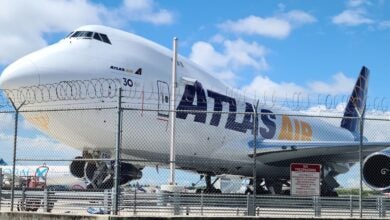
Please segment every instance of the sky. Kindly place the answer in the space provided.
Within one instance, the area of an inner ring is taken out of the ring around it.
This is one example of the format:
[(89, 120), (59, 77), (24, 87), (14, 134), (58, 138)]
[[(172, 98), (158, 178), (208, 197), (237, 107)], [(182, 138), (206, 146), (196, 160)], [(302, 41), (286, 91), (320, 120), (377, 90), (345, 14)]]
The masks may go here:
[(173, 37), (179, 37), (179, 53), (202, 66), (215, 76), (233, 87), (250, 94), (264, 95), (271, 92), (281, 95), (296, 93), (307, 94), (349, 95), (362, 65), (366, 65), (371, 71), (369, 92), (370, 100), (380, 97), (387, 97), (387, 83), (390, 77), (386, 54), (390, 47), (390, 14), (384, 13), (390, 9), (390, 3), (383, 0), (305, 1), (262, 1), (248, 0), (238, 1), (206, 0), (192, 1), (120, 0), (111, 1), (85, 0), (37, 0), (33, 1), (13, 0), (0, 0), (0, 71), (4, 69), (9, 63), (30, 52), (56, 42), (77, 27), (88, 24), (101, 24), (125, 30), (147, 38), (169, 48)]
[[(280, 96), (297, 93), (315, 95), (345, 96), (350, 94), (362, 65), (367, 66), (370, 70), (369, 102), (376, 100), (385, 100), (384, 105), (377, 108), (388, 108), (388, 97), (387, 84), (390, 80), (390, 67), (388, 63), (390, 47), (390, 2), (383, 0), (332, 0), (328, 1), (314, 0), (270, 0), (266, 1), (248, 0), (235, 1), (217, 0), (210, 1), (126, 0), (103, 1), (99, 0), (0, 0), (0, 73), (10, 63), (26, 54), (56, 42), (78, 27), (89, 24), (101, 24), (131, 32), (156, 42), (171, 49), (173, 37), (179, 37), (179, 53), (204, 67), (211, 74), (235, 88), (249, 94), (276, 94)], [(27, 142), (32, 142), (28, 138), (38, 139), (37, 146), (45, 142), (45, 137), (25, 132)], [(11, 137), (2, 132), (0, 138), (9, 142)], [(11, 125), (13, 120), (7, 116), (0, 117)], [(59, 143), (51, 143), (62, 149)], [(28, 124), (23, 127), (29, 129)]]

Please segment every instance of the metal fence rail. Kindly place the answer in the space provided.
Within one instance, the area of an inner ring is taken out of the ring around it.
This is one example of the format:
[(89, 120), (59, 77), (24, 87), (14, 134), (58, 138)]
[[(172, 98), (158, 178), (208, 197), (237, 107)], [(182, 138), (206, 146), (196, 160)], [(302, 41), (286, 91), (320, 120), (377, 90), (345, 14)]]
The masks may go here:
[[(247, 216), (251, 213), (253, 196), (249, 195), (233, 194), (221, 194), (165, 193), (161, 192), (155, 193), (138, 193), (130, 192), (120, 194), (120, 199), (119, 214), (126, 216), (132, 215), (145, 216), (155, 215), (160, 216), (180, 215), (189, 216)], [(270, 196), (256, 196), (256, 202), (255, 215), (264, 217), (268, 216), (325, 217), (359, 217), (359, 200), (358, 196), (349, 196), (334, 198), (316, 197)], [(109, 190), (97, 192), (81, 191), (15, 190), (15, 197), (17, 210), (24, 211), (31, 211), (59, 213), (87, 214), (87, 210), (91, 207), (102, 210), (101, 214), (107, 214), (111, 213), (111, 207), (112, 195)], [(389, 215), (390, 201), (390, 197), (377, 197), (363, 198), (363, 216), (369, 218), (386, 217)], [(8, 210), (10, 206), (10, 190), (2, 190), (1, 210)]]

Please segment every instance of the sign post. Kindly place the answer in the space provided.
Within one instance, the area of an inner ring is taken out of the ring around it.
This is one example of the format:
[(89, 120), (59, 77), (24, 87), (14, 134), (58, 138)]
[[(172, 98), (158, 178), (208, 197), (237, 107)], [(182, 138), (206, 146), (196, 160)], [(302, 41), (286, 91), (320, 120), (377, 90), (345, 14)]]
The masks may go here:
[(320, 196), (320, 183), (321, 169), (321, 165), (319, 164), (292, 163), (290, 166), (291, 182), (291, 195), (300, 196)]

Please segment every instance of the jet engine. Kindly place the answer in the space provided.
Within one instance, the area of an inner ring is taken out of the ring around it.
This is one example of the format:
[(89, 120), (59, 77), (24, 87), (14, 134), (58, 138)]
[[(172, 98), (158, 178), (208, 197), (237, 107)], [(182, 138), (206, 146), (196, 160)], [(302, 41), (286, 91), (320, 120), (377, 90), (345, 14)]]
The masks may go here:
[(370, 187), (376, 190), (385, 190), (390, 189), (390, 151), (380, 151), (382, 152), (377, 152), (370, 155), (365, 159), (363, 166), (363, 178), (366, 184)]
[[(81, 161), (82, 157), (76, 157), (70, 165), (70, 171), (72, 175), (76, 177), (85, 179), (87, 182), (87, 188), (92, 189), (111, 189), (114, 185), (114, 168), (112, 165), (108, 166), (106, 162), (94, 161)], [(119, 184), (125, 184), (132, 180), (136, 179), (140, 179), (142, 176), (142, 168), (138, 168), (131, 164), (122, 162), (120, 165), (120, 177)]]

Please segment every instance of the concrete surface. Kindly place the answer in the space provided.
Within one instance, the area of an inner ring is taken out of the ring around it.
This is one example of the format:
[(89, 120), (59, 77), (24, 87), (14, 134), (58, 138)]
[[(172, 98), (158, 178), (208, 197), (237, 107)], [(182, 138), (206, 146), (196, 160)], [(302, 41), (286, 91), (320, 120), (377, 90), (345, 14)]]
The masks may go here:
[[(358, 218), (321, 218), (310, 217), (306, 218), (298, 217), (285, 217), (287, 218), (279, 217), (221, 217), (193, 216), (189, 217), (183, 216), (158, 217), (154, 216), (110, 216), (106, 215), (102, 216), (96, 215), (81, 215), (59, 214), (40, 213), (22, 212), (0, 212), (0, 219), (15, 220), (140, 220), (144, 220), (148, 219), (153, 220), (163, 220), (167, 219), (178, 220), (182, 219), (186, 220), (190, 220), (194, 219), (198, 220), (215, 219), (226, 219), (230, 220), (235, 219), (242, 219), (246, 220), (251, 219), (262, 219), (273, 220), (277, 219), (290, 220), (295, 220), (300, 219), (304, 220), (323, 219), (329, 219), (333, 220), (342, 219), (342, 220), (349, 219), (360, 219)], [(381, 220), (386, 218), (362, 218), (365, 219), (376, 219)]]

